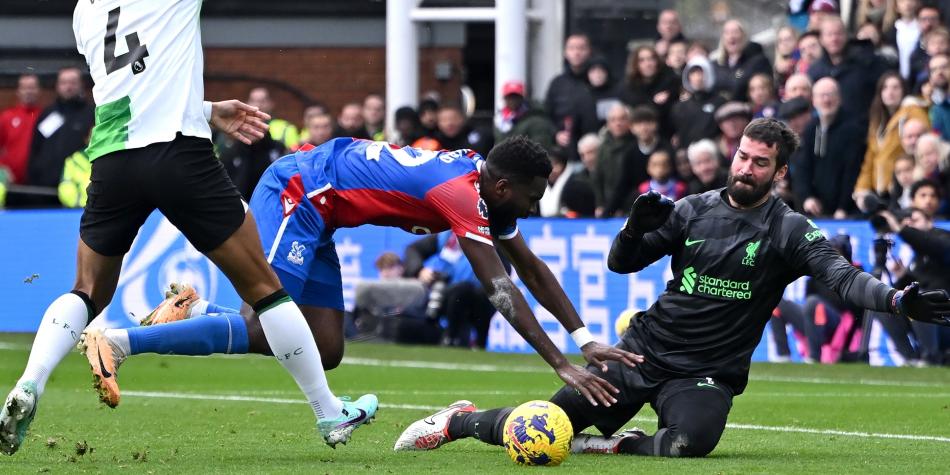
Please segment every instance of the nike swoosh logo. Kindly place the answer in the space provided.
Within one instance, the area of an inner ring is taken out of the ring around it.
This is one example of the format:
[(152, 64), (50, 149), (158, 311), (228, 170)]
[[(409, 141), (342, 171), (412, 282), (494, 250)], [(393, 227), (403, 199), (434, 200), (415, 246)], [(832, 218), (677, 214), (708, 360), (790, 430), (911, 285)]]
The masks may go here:
[(367, 415), (366, 411), (362, 409), (359, 409), (360, 413), (359, 417), (352, 420), (351, 420), (349, 424), (358, 424), (365, 420)]
[(97, 352), (97, 355), (99, 360), (100, 370), (102, 374), (105, 378), (111, 378), (113, 374), (109, 372), (105, 367), (101, 354), (101, 352)]
[(693, 245), (694, 244), (701, 243), (705, 241), (704, 239), (702, 240), (690, 240), (688, 237), (687, 240), (685, 242), (685, 246), (688, 247)]

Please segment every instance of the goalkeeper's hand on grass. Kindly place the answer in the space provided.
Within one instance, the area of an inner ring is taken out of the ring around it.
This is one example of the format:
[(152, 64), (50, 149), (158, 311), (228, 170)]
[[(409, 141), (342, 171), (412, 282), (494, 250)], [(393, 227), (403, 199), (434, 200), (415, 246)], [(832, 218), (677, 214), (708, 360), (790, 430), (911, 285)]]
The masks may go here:
[(670, 199), (653, 190), (651, 190), (646, 193), (639, 195), (632, 206), (629, 216), (625, 225), (625, 231), (637, 236), (641, 236), (646, 233), (654, 231), (660, 228), (668, 219), (674, 208), (674, 202)]
[(918, 282), (914, 282), (894, 296), (892, 303), (892, 310), (898, 314), (918, 321), (946, 326), (950, 326), (950, 296), (946, 291), (941, 289), (935, 290), (921, 291)]

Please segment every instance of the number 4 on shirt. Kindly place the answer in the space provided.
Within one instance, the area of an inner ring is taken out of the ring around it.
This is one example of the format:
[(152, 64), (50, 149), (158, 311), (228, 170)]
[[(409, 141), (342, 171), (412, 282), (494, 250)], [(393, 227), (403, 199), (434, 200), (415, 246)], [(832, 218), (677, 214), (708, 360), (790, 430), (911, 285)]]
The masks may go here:
[(137, 32), (130, 33), (125, 36), (128, 51), (122, 54), (117, 57), (114, 55), (116, 46), (116, 31), (118, 27), (120, 12), (120, 8), (118, 6), (109, 12), (106, 34), (104, 41), (104, 62), (106, 69), (108, 75), (131, 64), (133, 74), (138, 74), (144, 71), (146, 66), (144, 60), (149, 54), (145, 45), (141, 45), (138, 36)]

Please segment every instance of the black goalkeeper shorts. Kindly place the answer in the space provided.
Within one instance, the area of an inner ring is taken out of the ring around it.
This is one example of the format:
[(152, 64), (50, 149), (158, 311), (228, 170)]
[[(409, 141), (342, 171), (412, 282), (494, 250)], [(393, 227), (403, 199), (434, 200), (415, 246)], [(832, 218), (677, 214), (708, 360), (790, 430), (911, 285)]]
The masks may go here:
[(80, 236), (83, 242), (97, 253), (108, 256), (118, 256), (127, 253), (140, 227), (156, 208), (177, 227), (199, 252), (206, 253), (215, 249), (227, 240), (243, 223), (246, 211), (246, 205), (213, 151), (212, 143), (208, 139), (179, 135), (172, 141), (152, 144), (145, 147), (118, 151), (101, 156), (92, 162), (91, 181), (87, 189), (88, 198), (80, 223)]
[[(733, 391), (729, 386), (711, 378), (685, 378), (674, 374), (661, 380), (652, 380), (644, 377), (638, 368), (630, 368), (616, 361), (607, 361), (608, 371), (604, 373), (596, 366), (588, 364), (587, 369), (620, 390), (614, 397), (618, 402), (608, 407), (602, 405), (594, 406), (573, 388), (566, 385), (549, 399), (564, 410), (571, 421), (573, 430), (578, 433), (591, 426), (595, 427), (605, 435), (612, 435), (622, 428), (648, 403), (659, 416), (658, 427), (665, 427), (675, 413), (692, 413), (694, 408), (681, 406), (686, 404), (704, 412), (714, 412), (716, 417), (709, 419), (718, 421), (709, 430), (721, 433), (732, 405)], [(617, 346), (622, 349), (631, 351), (622, 341)]]

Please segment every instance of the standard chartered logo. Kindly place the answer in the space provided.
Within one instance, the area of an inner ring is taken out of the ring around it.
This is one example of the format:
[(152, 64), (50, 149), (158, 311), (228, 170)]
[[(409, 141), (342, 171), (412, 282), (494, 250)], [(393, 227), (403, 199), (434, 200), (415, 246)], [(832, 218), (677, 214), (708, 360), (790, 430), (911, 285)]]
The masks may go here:
[(702, 275), (697, 275), (693, 266), (684, 269), (681, 282), (680, 290), (692, 295), (696, 291), (702, 294), (719, 297), (743, 300), (747, 300), (751, 298), (752, 294), (749, 281), (738, 281)]
[(693, 267), (689, 267), (684, 269), (681, 284), (680, 290), (688, 293), (693, 295), (696, 276), (695, 271)]

